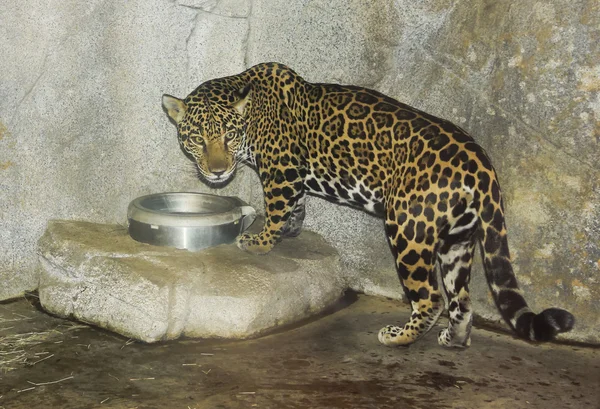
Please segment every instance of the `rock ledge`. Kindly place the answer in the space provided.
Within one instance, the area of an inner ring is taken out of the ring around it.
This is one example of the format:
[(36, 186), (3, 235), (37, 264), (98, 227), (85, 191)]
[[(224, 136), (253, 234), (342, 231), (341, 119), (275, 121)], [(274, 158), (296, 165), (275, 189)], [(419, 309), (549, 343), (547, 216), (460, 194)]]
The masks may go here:
[(40, 266), (39, 296), (42, 305), (47, 311), (62, 317), (71, 317), (146, 342), (188, 337), (241, 339), (256, 336), (282, 325), (293, 323), (322, 311), (339, 300), (345, 288), (339, 256), (319, 235), (306, 231), (297, 238), (284, 240), (267, 256), (256, 256), (243, 252), (232, 245), (223, 245), (197, 252), (148, 245), (134, 241), (123, 227), (85, 222), (52, 220), (38, 243)]

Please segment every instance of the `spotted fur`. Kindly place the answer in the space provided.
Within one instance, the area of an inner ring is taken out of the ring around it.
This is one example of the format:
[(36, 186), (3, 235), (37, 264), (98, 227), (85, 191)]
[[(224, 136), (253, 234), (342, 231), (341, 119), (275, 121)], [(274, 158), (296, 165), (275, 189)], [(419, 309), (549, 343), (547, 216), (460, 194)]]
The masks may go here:
[[(239, 248), (255, 253), (268, 253), (282, 237), (299, 235), (304, 217), (305, 194), (309, 193), (382, 215), (399, 277), (412, 308), (411, 320), (404, 326), (388, 325), (379, 332), (379, 340), (386, 345), (405, 345), (416, 341), (433, 326), (444, 309), (444, 290), (449, 314), (449, 325), (437, 336), (441, 345), (464, 347), (469, 345), (472, 319), (469, 283), (474, 250), (477, 243), (481, 246), (487, 280), (498, 308), (506, 322), (523, 338), (536, 341), (550, 340), (558, 333), (570, 330), (575, 321), (568, 311), (551, 308), (537, 315), (530, 310), (519, 289), (511, 266), (501, 193), (496, 174), (486, 153), (464, 130), (451, 123), (415, 109), (375, 91), (359, 87), (308, 83), (286, 66), (274, 62), (255, 66), (240, 74), (205, 82), (183, 100), (164, 95), (162, 105), (177, 127), (179, 141), (184, 152), (193, 159), (202, 178), (209, 183), (219, 185), (230, 179), (241, 160), (256, 167), (264, 189), (266, 220), (263, 230), (257, 234), (244, 233), (236, 240)], [(436, 265), (442, 281), (438, 283)]]

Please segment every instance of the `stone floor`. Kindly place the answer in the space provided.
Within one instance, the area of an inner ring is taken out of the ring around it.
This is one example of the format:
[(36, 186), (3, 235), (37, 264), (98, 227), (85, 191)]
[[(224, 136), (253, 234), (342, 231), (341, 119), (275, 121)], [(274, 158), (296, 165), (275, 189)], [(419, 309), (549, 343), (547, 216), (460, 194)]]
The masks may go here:
[(448, 350), (438, 346), (434, 333), (411, 347), (392, 349), (380, 346), (375, 333), (381, 326), (408, 318), (408, 306), (395, 302), (372, 297), (349, 295), (344, 305), (327, 315), (259, 339), (235, 342), (181, 340), (149, 345), (131, 341), (103, 330), (48, 316), (38, 310), (27, 299), (0, 303), (0, 408), (226, 408), (371, 408), (428, 409), (449, 408), (596, 408), (600, 402), (600, 349), (554, 344), (532, 345), (507, 335), (479, 329), (474, 330), (472, 347), (466, 350)]

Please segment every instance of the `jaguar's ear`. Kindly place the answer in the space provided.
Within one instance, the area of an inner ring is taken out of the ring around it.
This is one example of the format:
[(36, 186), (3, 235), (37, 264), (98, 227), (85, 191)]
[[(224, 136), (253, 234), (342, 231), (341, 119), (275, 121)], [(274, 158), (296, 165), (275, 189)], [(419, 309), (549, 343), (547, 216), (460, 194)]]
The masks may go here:
[(246, 110), (247, 105), (251, 100), (251, 86), (249, 83), (248, 85), (234, 93), (235, 97), (235, 101), (232, 105), (243, 117)]
[(183, 118), (187, 109), (187, 107), (183, 100), (177, 98), (166, 94), (162, 95), (162, 104), (163, 108), (167, 114), (175, 124), (178, 124)]

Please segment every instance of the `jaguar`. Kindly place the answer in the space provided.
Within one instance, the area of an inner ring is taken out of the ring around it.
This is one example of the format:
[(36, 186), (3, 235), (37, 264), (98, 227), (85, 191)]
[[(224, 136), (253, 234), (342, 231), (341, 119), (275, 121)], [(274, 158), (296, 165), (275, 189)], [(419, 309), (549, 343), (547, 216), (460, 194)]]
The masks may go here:
[(283, 237), (294, 237), (300, 233), (305, 216), (306, 193), (310, 193), (344, 205), (354, 206), (383, 217), (385, 230), (400, 281), (412, 309), (409, 321), (403, 326), (387, 325), (378, 332), (378, 340), (387, 346), (410, 345), (429, 331), (447, 307), (449, 323), (438, 335), (438, 343), (445, 346), (468, 347), (471, 341), (472, 313), (469, 285), (475, 248), (480, 246), (486, 279), (501, 316), (519, 337), (533, 341), (549, 341), (559, 333), (571, 330), (575, 321), (572, 314), (563, 309), (549, 308), (538, 314), (530, 309), (519, 287), (511, 264), (502, 195), (496, 173), (486, 152), (467, 132), (452, 123), (421, 111), (376, 91), (356, 86), (308, 82), (287, 66), (275, 62), (258, 64), (239, 74), (205, 81), (184, 99), (163, 94), (162, 107), (176, 126), (180, 148), (194, 163), (201, 180), (217, 188), (232, 179), (239, 162), (255, 167), (263, 187), (266, 216), (263, 229), (257, 234), (243, 233), (235, 240), (239, 248), (255, 254), (267, 254)]

